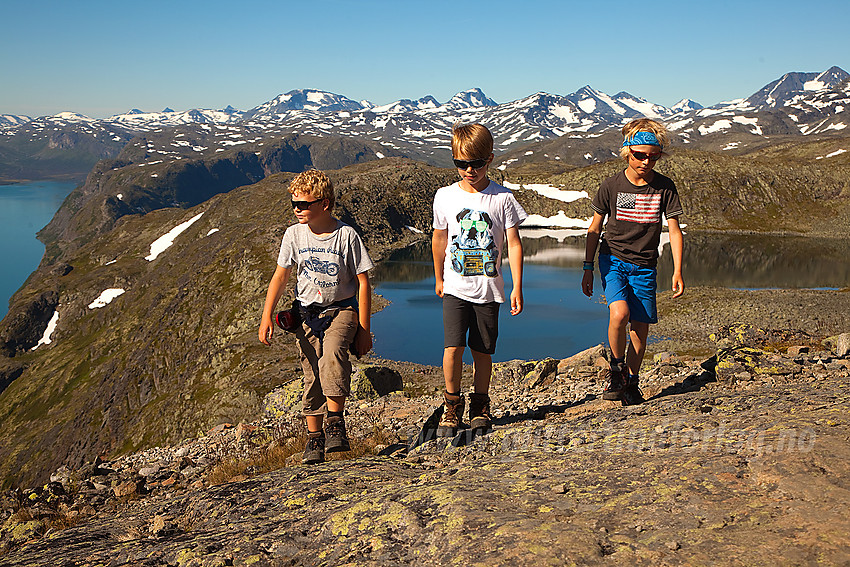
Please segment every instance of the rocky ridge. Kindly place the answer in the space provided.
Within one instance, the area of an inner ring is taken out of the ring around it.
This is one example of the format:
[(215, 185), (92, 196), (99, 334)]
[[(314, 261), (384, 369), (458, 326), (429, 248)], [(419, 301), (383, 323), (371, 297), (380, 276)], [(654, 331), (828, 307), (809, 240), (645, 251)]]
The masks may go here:
[[(98, 460), (80, 470), (59, 469), (44, 488), (4, 494), (4, 522), (0, 532), (4, 565), (275, 565), (400, 564), (441, 565), (454, 561), (522, 565), (557, 563), (595, 564), (606, 560), (637, 565), (692, 565), (713, 561), (745, 565), (842, 564), (849, 560), (848, 479), (850, 333), (819, 340), (802, 331), (765, 329), (742, 323), (719, 328), (712, 336), (715, 351), (709, 359), (660, 352), (644, 365), (642, 383), (647, 403), (626, 408), (599, 399), (606, 362), (601, 345), (564, 360), (518, 361), (496, 364), (492, 394), (496, 410), (494, 432), (477, 437), (461, 434), (450, 440), (418, 435), (439, 399), (434, 392), (415, 395), (409, 386), (437, 383), (438, 369), (373, 360), (359, 372), (360, 399), (349, 405), (348, 420), (354, 442), (371, 437), (377, 425), (385, 432), (386, 446), (374, 447), (377, 454), (310, 467), (296, 464), (254, 477), (249, 467), (212, 486), (210, 473), (226, 455), (256, 453), (297, 433), (291, 412), (280, 413), (283, 389), (269, 395), (264, 420), (214, 428), (203, 437), (107, 461)], [(380, 394), (388, 376), (402, 376), (406, 390)], [(364, 368), (384, 368), (370, 375)], [(51, 520), (61, 516), (68, 527)]]

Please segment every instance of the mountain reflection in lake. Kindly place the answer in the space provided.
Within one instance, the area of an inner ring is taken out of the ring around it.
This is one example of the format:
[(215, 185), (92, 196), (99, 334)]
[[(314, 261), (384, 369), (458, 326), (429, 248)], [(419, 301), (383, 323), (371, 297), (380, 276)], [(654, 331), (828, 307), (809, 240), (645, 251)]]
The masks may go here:
[[(524, 312), (513, 318), (503, 305), (500, 317), (500, 332), (495, 360), (563, 358), (600, 343), (607, 343), (608, 311), (601, 298), (601, 287), (597, 270), (594, 297), (588, 300), (580, 291), (586, 231), (522, 230), (525, 261), (524, 274)], [(685, 237), (684, 279), (687, 287), (700, 285), (741, 288), (841, 288), (850, 286), (850, 241), (814, 238), (747, 235), (724, 235), (689, 233)], [(372, 330), (375, 336), (375, 353), (385, 358), (437, 365), (441, 364), (443, 347), (441, 299), (434, 293), (433, 265), (429, 240), (397, 252), (373, 269), (372, 278), (377, 292), (393, 303), (373, 317)], [(672, 259), (669, 246), (665, 246), (659, 262), (659, 290), (669, 289), (672, 272)], [(510, 271), (505, 264), (506, 294), (511, 290)]]
[[(727, 235), (694, 233), (685, 235), (685, 248), (683, 274), (686, 285), (699, 285), (745, 289), (845, 288), (850, 285), (850, 240), (791, 236), (759, 235)], [(668, 250), (659, 263), (659, 286), (668, 287), (672, 274), (672, 259)]]

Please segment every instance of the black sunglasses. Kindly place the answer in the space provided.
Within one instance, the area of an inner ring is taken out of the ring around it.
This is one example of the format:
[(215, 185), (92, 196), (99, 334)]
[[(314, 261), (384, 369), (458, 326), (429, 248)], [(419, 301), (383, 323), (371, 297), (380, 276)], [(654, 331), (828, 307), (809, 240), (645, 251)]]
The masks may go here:
[(293, 200), (291, 201), (293, 209), (305, 210), (309, 208), (313, 204), (321, 201), (324, 199), (319, 199), (312, 201), (299, 201)]
[(633, 157), (638, 161), (643, 161), (648, 160), (653, 162), (658, 160), (662, 154), (661, 152), (653, 153), (648, 153), (631, 150), (630, 151)]
[(470, 167), (475, 170), (480, 169), (486, 165), (488, 161), (487, 159), (463, 160), (457, 159), (453, 159), (454, 164), (457, 168), (466, 170)]

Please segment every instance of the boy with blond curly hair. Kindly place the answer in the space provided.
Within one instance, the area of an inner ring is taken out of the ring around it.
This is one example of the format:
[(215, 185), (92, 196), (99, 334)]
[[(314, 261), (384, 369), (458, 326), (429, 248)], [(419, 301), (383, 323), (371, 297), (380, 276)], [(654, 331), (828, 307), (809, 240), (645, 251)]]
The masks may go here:
[[(594, 257), (599, 245), (599, 270), (609, 309), (608, 335), (610, 350), (610, 366), (602, 396), (606, 400), (620, 400), (624, 406), (642, 403), (644, 399), (639, 387), (639, 372), (645, 352), (649, 325), (657, 322), (656, 287), (658, 250), (662, 228), (662, 213), (667, 220), (674, 268), (672, 279), (673, 298), (680, 297), (684, 291), (682, 272), (683, 237), (678, 218), (683, 212), (674, 182), (669, 178), (653, 170), (658, 160), (665, 155), (664, 147), (669, 145), (669, 135), (665, 127), (656, 121), (644, 118), (629, 122), (622, 129), (624, 140), (619, 154), (628, 164), (625, 170), (603, 181), (592, 203), (594, 214), (587, 236), (582, 292), (589, 297), (593, 294)], [(601, 230), (607, 217), (604, 236)]]
[(285, 290), (291, 271), (296, 270), (296, 309), (301, 320), (294, 332), (299, 349), (304, 376), (303, 411), (307, 427), (307, 440), (302, 461), (310, 464), (324, 461), (325, 453), (350, 450), (343, 414), (345, 401), (350, 392), (351, 365), (348, 352), (352, 346), (357, 355), (366, 354), (373, 346), (370, 332), (371, 292), (368, 271), (373, 265), (362, 240), (353, 228), (333, 217), (334, 191), (332, 182), (323, 172), (310, 170), (297, 175), (291, 182), (289, 188), (297, 223), (288, 228), (283, 237), (275, 271), (268, 288), (259, 331), (259, 340), (268, 346), (274, 332), (273, 315), (277, 304)]

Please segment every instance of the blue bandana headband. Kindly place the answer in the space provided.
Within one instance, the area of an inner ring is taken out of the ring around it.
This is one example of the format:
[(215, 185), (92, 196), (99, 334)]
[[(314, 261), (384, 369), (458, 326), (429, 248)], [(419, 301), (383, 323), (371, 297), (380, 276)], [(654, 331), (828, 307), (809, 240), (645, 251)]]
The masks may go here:
[(639, 131), (631, 138), (626, 138), (623, 143), (623, 147), (638, 145), (649, 145), (663, 147), (653, 132)]

